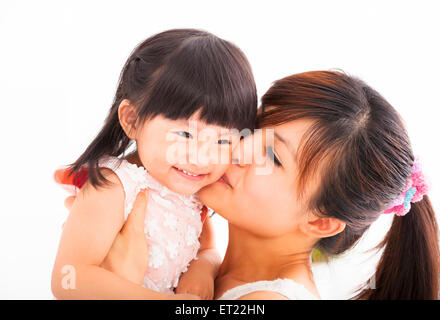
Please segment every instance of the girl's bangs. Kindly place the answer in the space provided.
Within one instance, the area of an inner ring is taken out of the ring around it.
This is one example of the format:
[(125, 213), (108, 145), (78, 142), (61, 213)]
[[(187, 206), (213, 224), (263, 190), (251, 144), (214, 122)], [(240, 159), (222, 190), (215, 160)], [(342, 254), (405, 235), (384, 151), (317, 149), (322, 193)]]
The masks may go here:
[(153, 117), (159, 114), (172, 120), (187, 119), (200, 110), (200, 119), (208, 124), (212, 124), (234, 129), (254, 128), (257, 108), (257, 99), (254, 81), (247, 62), (238, 60), (230, 51), (217, 44), (202, 48), (201, 40), (208, 41), (202, 38), (199, 42), (195, 40), (188, 43), (177, 51), (158, 72), (149, 92), (147, 98), (140, 111), (140, 115), (146, 117)]

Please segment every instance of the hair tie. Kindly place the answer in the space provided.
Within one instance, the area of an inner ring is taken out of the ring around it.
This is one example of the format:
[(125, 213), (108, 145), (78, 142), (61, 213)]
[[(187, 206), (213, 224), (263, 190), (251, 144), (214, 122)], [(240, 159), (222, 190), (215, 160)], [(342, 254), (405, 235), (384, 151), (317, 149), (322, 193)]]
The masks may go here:
[(425, 194), (427, 194), (429, 188), (425, 177), (421, 169), (419, 157), (415, 157), (411, 175), (407, 182), (404, 190), (391, 204), (383, 213), (388, 214), (393, 213), (399, 216), (404, 216), (409, 212), (411, 207), (411, 203), (417, 202), (421, 200)]

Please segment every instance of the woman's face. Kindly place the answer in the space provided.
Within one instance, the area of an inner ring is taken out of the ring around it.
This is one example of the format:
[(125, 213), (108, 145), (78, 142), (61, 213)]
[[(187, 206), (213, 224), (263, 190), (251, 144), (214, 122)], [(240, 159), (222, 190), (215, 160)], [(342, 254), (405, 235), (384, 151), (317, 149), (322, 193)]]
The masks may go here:
[[(200, 190), (199, 195), (203, 202), (226, 219), (233, 225), (247, 230), (261, 236), (273, 237), (295, 230), (301, 218), (306, 211), (305, 206), (309, 194), (314, 191), (317, 184), (311, 181), (307, 184), (307, 189), (300, 201), (296, 198), (299, 192), (297, 185), (298, 168), (296, 158), (297, 149), (303, 135), (312, 123), (310, 120), (297, 120), (278, 126), (264, 129), (247, 138), (243, 139), (238, 147), (234, 149), (234, 158), (239, 157), (240, 164), (231, 165), (222, 178), (216, 182)], [(262, 151), (264, 156), (264, 161), (255, 157)], [(273, 129), (273, 142), (262, 136), (269, 137)], [(252, 163), (244, 163), (246, 159), (253, 159)], [(266, 170), (271, 166), (273, 170)]]

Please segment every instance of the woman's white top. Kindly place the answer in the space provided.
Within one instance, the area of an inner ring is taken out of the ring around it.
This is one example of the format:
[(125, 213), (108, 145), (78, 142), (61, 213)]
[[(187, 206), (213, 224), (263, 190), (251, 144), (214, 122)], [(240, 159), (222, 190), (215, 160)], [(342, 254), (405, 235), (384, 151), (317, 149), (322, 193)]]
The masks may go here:
[(290, 300), (317, 300), (318, 298), (309, 291), (302, 285), (290, 279), (278, 279), (270, 281), (260, 281), (243, 284), (226, 291), (218, 300), (235, 300), (247, 294), (257, 291), (272, 291), (280, 294), (284, 296)]

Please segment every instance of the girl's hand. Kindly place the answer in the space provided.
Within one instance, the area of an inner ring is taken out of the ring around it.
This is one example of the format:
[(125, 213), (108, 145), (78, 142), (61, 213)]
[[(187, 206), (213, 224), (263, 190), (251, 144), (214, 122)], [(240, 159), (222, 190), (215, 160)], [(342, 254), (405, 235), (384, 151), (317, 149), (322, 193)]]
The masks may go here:
[[(144, 223), (148, 199), (148, 190), (139, 192), (135, 201), (131, 212), (128, 216), (127, 220), (115, 239), (106, 257), (100, 266), (128, 280), (140, 285), (142, 284), (148, 265), (148, 247), (144, 232)], [(75, 196), (71, 196), (65, 199), (65, 207), (70, 210), (75, 200)]]

